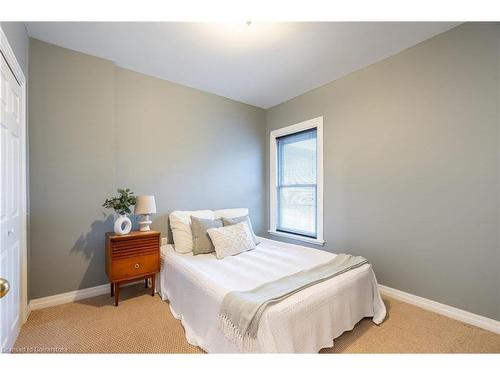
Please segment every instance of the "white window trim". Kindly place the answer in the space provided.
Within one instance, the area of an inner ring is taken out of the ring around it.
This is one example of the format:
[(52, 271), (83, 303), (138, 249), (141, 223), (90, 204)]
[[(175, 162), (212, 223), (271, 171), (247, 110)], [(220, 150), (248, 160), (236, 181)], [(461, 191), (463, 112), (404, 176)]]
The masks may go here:
[[(283, 237), (314, 244), (322, 245), (325, 243), (323, 235), (323, 116), (275, 130), (270, 132), (270, 229), (267, 231), (272, 235)], [(276, 138), (310, 129), (317, 128), (317, 239), (295, 234), (291, 234), (277, 231), (277, 145)]]

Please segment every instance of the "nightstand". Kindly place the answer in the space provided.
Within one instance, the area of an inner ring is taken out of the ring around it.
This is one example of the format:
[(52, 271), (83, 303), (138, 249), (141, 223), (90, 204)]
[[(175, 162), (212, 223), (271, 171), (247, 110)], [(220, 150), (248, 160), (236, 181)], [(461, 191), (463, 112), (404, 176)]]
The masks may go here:
[(133, 231), (125, 235), (116, 235), (114, 232), (106, 233), (106, 272), (110, 281), (111, 295), (115, 297), (115, 306), (118, 306), (120, 285), (141, 279), (145, 279), (145, 284), (147, 288), (147, 279), (151, 277), (152, 283), (152, 288), (151, 295), (154, 296), (155, 286), (155, 274), (160, 271), (160, 232), (154, 231), (149, 231), (143, 232), (137, 231)]

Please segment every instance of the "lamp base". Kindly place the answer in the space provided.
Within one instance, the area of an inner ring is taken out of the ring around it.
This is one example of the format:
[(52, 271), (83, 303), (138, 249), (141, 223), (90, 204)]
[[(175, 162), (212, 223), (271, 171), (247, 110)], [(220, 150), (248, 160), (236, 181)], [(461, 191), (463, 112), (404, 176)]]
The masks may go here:
[(139, 222), (139, 231), (149, 231), (151, 230), (149, 225), (153, 222), (151, 221), (148, 221), (144, 222)]
[(149, 215), (141, 215), (142, 221), (139, 221), (139, 231), (150, 231), (150, 225), (152, 222), (153, 221), (149, 220)]

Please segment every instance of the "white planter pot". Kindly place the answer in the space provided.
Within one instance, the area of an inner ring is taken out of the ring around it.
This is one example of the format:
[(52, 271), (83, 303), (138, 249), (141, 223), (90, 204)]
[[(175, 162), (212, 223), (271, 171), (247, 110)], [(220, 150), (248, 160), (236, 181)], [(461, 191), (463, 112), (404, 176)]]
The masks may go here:
[(125, 215), (115, 215), (116, 219), (115, 218), (114, 229), (115, 234), (119, 235), (123, 235), (127, 234), (131, 231), (132, 225), (131, 220)]

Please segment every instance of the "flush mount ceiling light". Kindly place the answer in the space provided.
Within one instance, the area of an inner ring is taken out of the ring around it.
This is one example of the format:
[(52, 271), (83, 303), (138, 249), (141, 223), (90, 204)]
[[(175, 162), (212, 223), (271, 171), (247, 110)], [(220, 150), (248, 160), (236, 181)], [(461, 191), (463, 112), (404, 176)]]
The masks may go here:
[(268, 48), (273, 48), (280, 43), (287, 43), (292, 41), (295, 28), (289, 23), (275, 23), (255, 22), (252, 20), (242, 20), (238, 22), (202, 23), (192, 25), (196, 30), (197, 28), (200, 39), (216, 48), (228, 48), (234, 52), (240, 50), (246, 53), (251, 53), (256, 49), (260, 50)]

